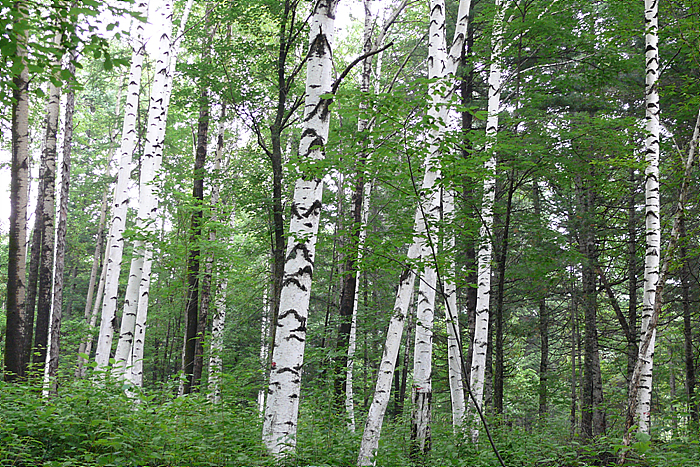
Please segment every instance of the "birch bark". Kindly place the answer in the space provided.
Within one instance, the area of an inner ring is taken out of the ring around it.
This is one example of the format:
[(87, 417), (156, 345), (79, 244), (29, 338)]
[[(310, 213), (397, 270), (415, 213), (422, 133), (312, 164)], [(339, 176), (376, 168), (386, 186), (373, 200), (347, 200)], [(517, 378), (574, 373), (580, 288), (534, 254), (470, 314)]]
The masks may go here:
[[(454, 261), (449, 261), (448, 266), (447, 276), (444, 282), (445, 316), (447, 332), (448, 370), (448, 376), (450, 388), (453, 430), (456, 434), (463, 424), (466, 407), (464, 395), (464, 384), (461, 361), (461, 352), (462, 348), (459, 327), (459, 315), (457, 305), (457, 292), (454, 278), (456, 274)], [(443, 214), (446, 224), (451, 225), (454, 217), (454, 195), (452, 190), (445, 189), (443, 195)], [(447, 238), (446, 250), (451, 253), (455, 248), (455, 235), (450, 233)]]
[[(154, 181), (162, 160), (168, 109), (179, 43), (171, 40), (172, 28), (173, 0), (164, 0), (161, 9), (162, 21), (160, 29), (158, 56), (156, 60), (154, 80), (150, 95), (145, 147), (141, 163), (141, 175), (139, 189), (139, 204), (136, 222), (136, 227), (150, 238), (154, 235), (157, 216), (158, 200)], [(137, 240), (134, 245), (134, 256), (131, 263), (119, 341), (115, 355), (114, 376), (130, 378), (139, 387), (142, 380), (143, 335), (147, 317), (152, 255), (152, 247), (150, 240), (146, 241)], [(192, 3), (190, 0), (185, 7), (177, 37), (181, 37), (184, 30)], [(140, 326), (141, 340), (140, 346), (134, 346), (137, 320)], [(132, 370), (124, 372), (130, 357)]]
[[(29, 358), (26, 342), (32, 336), (27, 334), (26, 305), (26, 252), (27, 230), (27, 213), (29, 182), (29, 75), (26, 63), (26, 47), (27, 36), (26, 32), (18, 37), (17, 55), (23, 66), (18, 75), (13, 77), (12, 130), (12, 140), (10, 206), (8, 249), (7, 310), (5, 349), (5, 380), (10, 381), (25, 377)], [(17, 22), (27, 22), (26, 3), (21, 1), (16, 3), (17, 15)]]
[[(278, 457), (295, 448), (301, 378), (306, 334), (306, 324), (313, 270), (316, 239), (321, 207), (322, 181), (316, 174), (311, 173), (296, 181), (292, 207), (284, 275), (280, 299), (280, 310), (272, 353), (273, 367), (270, 376), (270, 382), (263, 426), (263, 441), (272, 454)], [(320, 0), (314, 4), (310, 23), (309, 55), (307, 64), (306, 95), (303, 128), (299, 149), (300, 158), (310, 163), (323, 158), (323, 150), (328, 134), (330, 113), (327, 100), (321, 97), (331, 92), (331, 49), (337, 0)]]
[[(439, 207), (439, 197), (435, 185), (439, 175), (435, 168), (439, 158), (438, 148), (446, 120), (448, 96), (441, 95), (439, 91), (441, 84), (436, 82), (431, 85), (431, 105), (429, 112), (437, 128), (428, 135), (430, 148), (425, 165), (425, 171), (420, 191), (421, 197), (414, 219), (414, 240), (407, 253), (407, 264), (400, 278), (392, 317), (390, 321), (374, 394), (365, 425), (357, 462), (357, 466), (369, 466), (374, 464), (383, 421), (390, 395), (391, 383), (404, 325), (416, 275), (410, 263), (420, 257), (427, 234), (426, 219), (424, 213), (433, 212)], [(457, 26), (449, 55), (446, 54), (445, 27), (445, 11), (444, 2), (440, 0), (432, 0), (431, 5), (428, 69), (429, 78), (438, 80), (454, 73), (459, 62), (463, 49), (471, 4), (470, 0), (461, 0), (458, 11)]]
[[(650, 328), (649, 324), (653, 313), (659, 276), (660, 243), (661, 239), (659, 189), (659, 156), (660, 146), (659, 96), (657, 86), (659, 58), (658, 51), (658, 2), (654, 0), (645, 0), (645, 14), (646, 70), (645, 91), (646, 119), (645, 160), (647, 165), (645, 171), (645, 199), (646, 249), (644, 271), (644, 287), (640, 336), (642, 340), (649, 339), (650, 343), (646, 351), (640, 351), (638, 358), (642, 361), (641, 378), (639, 384), (637, 415), (640, 432), (649, 434), (650, 420), (653, 365), (656, 330)], [(646, 333), (651, 333), (651, 337), (646, 337)]]
[[(493, 220), (493, 207), (495, 196), (495, 179), (496, 159), (494, 146), (496, 141), (498, 129), (498, 114), (500, 106), (501, 76), (502, 31), (503, 27), (504, 10), (500, 0), (496, 0), (496, 14), (493, 21), (492, 54), (488, 80), (488, 96), (485, 152), (490, 156), (484, 165), (486, 176), (484, 180), (481, 216), (482, 224), (480, 231), (481, 241), (477, 256), (477, 293), (476, 320), (470, 376), (470, 386), (475, 402), (477, 411), (481, 409), (484, 396), (484, 381), (488, 340), (489, 307), (491, 283), (492, 234)], [(475, 443), (478, 439), (479, 433), (478, 428), (472, 428), (472, 439)], [(478, 413), (475, 417), (475, 425), (479, 423)]]
[[(161, 162), (167, 112), (165, 105), (165, 95), (170, 85), (169, 74), (171, 51), (172, 17), (173, 0), (164, 0), (161, 12), (164, 19), (159, 37), (159, 45), (154, 72), (154, 78), (149, 101), (148, 118), (146, 129), (146, 142), (142, 159), (139, 186), (139, 203), (136, 224), (136, 228), (142, 231), (147, 236), (153, 233), (157, 204), (153, 183)], [(146, 253), (150, 248), (145, 246), (145, 241), (137, 240), (134, 245), (134, 254), (131, 263), (121, 324), (120, 336), (114, 358), (113, 374), (118, 377), (124, 377), (126, 362), (132, 348), (137, 310), (139, 301), (139, 286), (144, 276), (143, 272)]]
[[(124, 233), (129, 199), (128, 184), (132, 167), (132, 156), (136, 148), (137, 134), (136, 127), (142, 68), (145, 51), (145, 44), (143, 43), (144, 27), (143, 23), (137, 21), (135, 39), (132, 45), (132, 53), (119, 154), (119, 165), (108, 238), (108, 246), (105, 263), (106, 267), (104, 293), (102, 304), (101, 319), (95, 358), (97, 369), (106, 369), (111, 351), (117, 307), (119, 279), (122, 263), (124, 244)], [(145, 15), (149, 4), (145, 0), (140, 0), (136, 8), (136, 12)]]
[[(97, 311), (97, 307), (93, 308), (94, 288), (97, 281), (97, 276), (103, 254), (102, 248), (104, 241), (104, 231), (107, 213), (109, 187), (105, 189), (101, 205), (100, 216), (96, 238), (94, 258), (88, 285), (88, 289), (84, 314), (85, 320), (88, 325), (88, 332), (81, 341), (78, 351), (78, 360), (75, 372), (76, 379), (84, 376), (83, 368), (87, 360), (81, 355), (86, 353), (88, 341), (92, 342), (92, 332), (96, 319), (96, 315), (93, 311)], [(100, 281), (98, 287), (97, 296), (99, 297), (103, 291), (104, 285), (103, 274), (100, 274)], [(94, 314), (95, 320), (91, 319)], [(102, 292), (98, 289), (102, 288)]]

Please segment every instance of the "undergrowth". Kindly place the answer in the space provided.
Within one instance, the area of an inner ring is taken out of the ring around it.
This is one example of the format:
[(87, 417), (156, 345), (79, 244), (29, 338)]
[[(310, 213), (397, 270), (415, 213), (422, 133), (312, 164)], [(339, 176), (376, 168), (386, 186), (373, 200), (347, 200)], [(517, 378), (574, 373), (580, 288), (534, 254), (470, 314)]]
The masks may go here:
[[(174, 384), (159, 390), (127, 394), (127, 387), (114, 381), (77, 380), (64, 382), (57, 396), (44, 399), (38, 385), (27, 382), (11, 384), (0, 382), (0, 465), (5, 466), (237, 466), (351, 466), (355, 464), (362, 428), (361, 419), (354, 434), (346, 428), (347, 420), (336, 414), (331, 405), (311, 396), (303, 400), (299, 426), (297, 455), (278, 462), (268, 456), (260, 440), (261, 421), (256, 405), (243, 397), (213, 405), (202, 395), (174, 397)], [(507, 467), (577, 467), (610, 465), (615, 459), (618, 439), (605, 438), (593, 443), (578, 442), (569, 436), (567, 427), (553, 424), (543, 427), (493, 426), (493, 436)], [(478, 445), (468, 441), (469, 436), (454, 435), (448, 419), (436, 416), (433, 424), (431, 452), (421, 459), (411, 458), (409, 450), (409, 420), (405, 418), (387, 419), (384, 426), (376, 465), (389, 467), (414, 466), (495, 467), (498, 463), (482, 431)], [(630, 454), (629, 465), (652, 467), (697, 467), (700, 463), (700, 445), (696, 438), (637, 443)]]

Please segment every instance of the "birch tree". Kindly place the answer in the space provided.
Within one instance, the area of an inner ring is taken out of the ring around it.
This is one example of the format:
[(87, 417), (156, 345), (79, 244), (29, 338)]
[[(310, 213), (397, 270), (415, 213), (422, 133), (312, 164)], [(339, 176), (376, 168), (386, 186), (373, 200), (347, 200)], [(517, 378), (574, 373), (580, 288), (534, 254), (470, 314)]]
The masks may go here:
[[(272, 455), (279, 456), (295, 448), (302, 368), (306, 335), (306, 326), (314, 262), (315, 246), (320, 214), (323, 183), (317, 174), (310, 173), (296, 181), (291, 211), (289, 235), (276, 335), (272, 351), (272, 367), (263, 427), (263, 441)], [(323, 147), (327, 140), (329, 128), (329, 100), (323, 97), (331, 91), (331, 45), (334, 32), (334, 23), (337, 0), (320, 0), (314, 4), (311, 15), (309, 38), (309, 55), (307, 61), (306, 94), (304, 108), (303, 129), (299, 147), (300, 159), (312, 163), (323, 158)]]
[[(482, 224), (480, 230), (481, 241), (477, 255), (477, 293), (476, 320), (470, 376), (470, 387), (473, 397), (474, 408), (477, 412), (482, 409), (488, 340), (488, 330), (491, 278), (491, 261), (493, 245), (492, 237), (493, 217), (493, 208), (495, 196), (495, 173), (496, 165), (495, 144), (498, 132), (501, 84), (501, 56), (502, 52), (504, 8), (500, 0), (496, 0), (496, 11), (493, 21), (492, 52), (488, 80), (488, 94), (485, 153), (490, 156), (484, 165), (486, 176), (484, 180), (481, 213)], [(478, 428), (472, 428), (472, 439), (476, 443), (479, 433)], [(475, 425), (479, 424), (479, 415), (475, 414)]]
[(640, 335), (642, 340), (649, 340), (649, 347), (644, 351), (640, 350), (638, 357), (642, 362), (641, 378), (639, 384), (637, 415), (640, 432), (649, 434), (650, 423), (653, 360), (656, 334), (656, 329), (649, 327), (656, 299), (656, 289), (659, 278), (659, 266), (661, 237), (659, 183), (660, 128), (659, 113), (659, 96), (657, 84), (659, 60), (658, 45), (658, 0), (645, 0), (645, 58), (646, 68), (645, 91), (645, 114), (647, 135), (645, 139), (645, 210), (646, 250), (644, 268), (644, 287)]
[(460, 2), (455, 33), (449, 54), (446, 54), (445, 27), (445, 9), (444, 2), (440, 0), (433, 0), (430, 6), (431, 15), (430, 19), (428, 73), (429, 78), (436, 80), (431, 86), (430, 93), (431, 103), (429, 114), (436, 127), (428, 136), (430, 142), (423, 180), (420, 189), (421, 198), (414, 219), (414, 240), (407, 252), (407, 264), (401, 274), (392, 316), (387, 333), (387, 337), (378, 372), (374, 396), (368, 412), (357, 462), (358, 466), (373, 466), (384, 417), (390, 396), (391, 383), (404, 325), (413, 289), (416, 274), (411, 263), (420, 257), (423, 245), (428, 235), (424, 212), (433, 212), (439, 205), (439, 192), (435, 187), (439, 174), (436, 168), (439, 157), (439, 145), (447, 115), (446, 104), (448, 96), (441, 95), (438, 80), (454, 74), (463, 50), (471, 2), (466, 0)]
[[(111, 219), (108, 237), (108, 246), (105, 263), (106, 267), (104, 293), (98, 339), (95, 358), (97, 369), (104, 369), (108, 364), (114, 332), (113, 326), (116, 319), (119, 279), (121, 270), (125, 238), (124, 234), (129, 198), (128, 187), (132, 164), (132, 157), (136, 148), (137, 136), (136, 126), (138, 110), (138, 104), (145, 47), (143, 42), (144, 26), (140, 21), (135, 24), (135, 40), (131, 43), (132, 55), (126, 96), (119, 154), (119, 165), (114, 198), (111, 211)], [(145, 14), (149, 5), (146, 1), (140, 0), (136, 7), (137, 13)]]

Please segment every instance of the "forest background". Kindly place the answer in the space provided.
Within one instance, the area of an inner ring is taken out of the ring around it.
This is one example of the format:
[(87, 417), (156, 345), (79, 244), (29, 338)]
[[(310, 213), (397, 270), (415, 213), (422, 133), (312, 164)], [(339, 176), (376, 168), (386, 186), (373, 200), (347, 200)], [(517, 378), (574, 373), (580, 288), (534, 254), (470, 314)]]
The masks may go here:
[[(438, 2), (355, 2), (336, 13), (345, 31), (316, 48), (308, 46), (317, 19), (335, 9), (335, 1), (151, 1), (150, 12), (143, 2), (57, 1), (42, 3), (2, 1), (2, 175), (16, 179), (18, 102), (26, 102), (26, 198), (9, 193), (13, 212), (24, 204), (24, 215), (1, 220), (0, 337), (5, 365), (0, 390), (0, 463), (10, 465), (528, 465), (554, 466), (601, 465), (698, 466), (700, 458), (697, 374), (700, 364), (698, 177), (693, 164), (700, 103), (700, 1), (682, 0), (658, 3), (659, 174), (660, 246), (664, 292), (659, 308), (648, 418), (629, 422), (631, 388), (645, 386), (633, 376), (645, 334), (645, 266), (648, 262), (649, 96), (649, 30), (644, 1), (473, 0), (465, 23), (457, 1), (444, 4), (443, 34), (449, 39), (462, 33), (454, 74), (434, 74)], [(271, 397), (283, 362), (273, 352), (286, 340), (304, 340), (293, 434), (269, 436), (276, 400)], [(283, 269), (294, 262), (294, 245), (312, 242), (306, 313), (285, 337), (285, 288), (297, 280)], [(327, 134), (303, 145), (310, 131), (308, 66), (323, 58), (333, 61), (317, 105), (327, 111)], [(306, 212), (321, 217), (317, 232), (289, 233), (299, 213), (296, 180), (325, 185), (324, 201)], [(386, 393), (375, 448), (362, 458), (380, 392)], [(399, 311), (397, 293), (412, 274), (406, 311)], [(159, 24), (140, 37), (138, 16)], [(392, 342), (391, 325), (403, 312), (402, 330)], [(24, 224), (25, 238), (17, 244), (11, 225)], [(123, 244), (123, 258), (109, 257), (115, 242)], [(26, 264), (25, 280), (13, 281), (11, 276)], [(119, 241), (115, 216), (125, 219)], [(143, 60), (138, 83), (134, 79), (137, 60)], [(386, 351), (394, 344), (396, 356), (387, 363)], [(12, 312), (22, 305), (21, 327)], [(18, 303), (18, 282), (27, 290)], [(388, 374), (388, 389), (376, 381)]]

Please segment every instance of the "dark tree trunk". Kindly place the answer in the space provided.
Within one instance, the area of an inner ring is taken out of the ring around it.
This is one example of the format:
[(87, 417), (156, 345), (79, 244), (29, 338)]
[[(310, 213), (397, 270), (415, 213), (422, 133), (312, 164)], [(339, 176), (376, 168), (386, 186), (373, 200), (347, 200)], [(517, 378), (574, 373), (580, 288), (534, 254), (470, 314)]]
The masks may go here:
[(579, 198), (579, 215), (581, 220), (578, 231), (580, 250), (584, 257), (582, 268), (583, 306), (584, 310), (584, 381), (581, 414), (581, 434), (587, 440), (605, 433), (605, 417), (602, 406), (603, 398), (598, 345), (597, 318), (597, 280), (596, 267), (598, 255), (595, 232), (595, 196), (590, 186), (591, 180), (581, 178), (577, 190)]
[[(34, 324), (38, 282), (39, 268), (43, 238), (43, 198), (38, 195), (35, 210), (35, 220), (31, 238), (31, 242), (29, 262), (29, 271), (27, 277), (26, 308), (26, 322), (27, 326), (26, 330), (27, 334), (25, 344), (27, 357), (32, 359)], [(43, 168), (40, 167), (38, 192), (43, 193)]]
[(687, 235), (685, 225), (685, 219), (683, 216), (680, 221), (680, 231), (681, 239), (680, 256), (683, 263), (681, 271), (681, 280), (684, 339), (685, 381), (685, 388), (690, 418), (690, 424), (691, 432), (696, 433), (700, 424), (700, 407), (695, 395), (696, 384), (695, 363), (695, 357), (693, 349), (693, 329), (691, 319), (692, 313), (690, 297), (690, 279), (691, 275), (687, 247)]
[(571, 363), (571, 376), (570, 387), (571, 395), (570, 418), (570, 433), (572, 438), (576, 432), (577, 426), (577, 415), (578, 393), (577, 388), (578, 374), (577, 367), (579, 340), (577, 310), (577, 301), (576, 288), (574, 283), (571, 284), (570, 315), (571, 343), (570, 353)]
[[(183, 388), (183, 394), (188, 394), (196, 388), (201, 377), (203, 358), (203, 341), (206, 324), (206, 315), (202, 324), (199, 314), (200, 263), (203, 215), (205, 163), (207, 150), (207, 141), (209, 121), (209, 99), (206, 85), (202, 85), (200, 102), (195, 162), (193, 176), (193, 196), (194, 208), (191, 224), (190, 250), (188, 258), (188, 298), (186, 308), (186, 318), (185, 341), (183, 355), (183, 370), (186, 379)], [(199, 365), (195, 365), (198, 360)]]
[[(545, 282), (539, 284), (537, 293), (539, 294), (539, 317), (540, 351), (539, 376), (539, 403), (538, 414), (541, 422), (545, 422), (548, 409), (548, 378), (549, 356), (549, 323), (550, 319), (546, 303), (547, 293), (547, 287)], [(544, 224), (541, 211), (539, 186), (536, 179), (533, 183), (533, 208), (538, 228), (544, 228)], [(542, 242), (538, 242), (538, 247), (542, 248)]]
[(494, 378), (494, 392), (493, 399), (495, 414), (503, 414), (504, 382), (504, 308), (505, 278), (508, 247), (509, 231), (512, 206), (512, 200), (515, 189), (514, 174), (513, 169), (509, 174), (509, 184), (506, 195), (506, 203), (505, 216), (499, 228), (496, 256), (496, 265), (498, 273), (497, 281), (495, 315), (495, 344), (494, 348), (495, 352)]
[[(466, 336), (464, 342), (468, 343), (467, 353), (464, 358), (467, 363), (463, 377), (465, 382), (470, 380), (471, 363), (473, 355), (473, 344), (475, 330), (477, 291), (477, 261), (474, 235), (469, 234), (463, 235), (464, 241), (464, 265), (466, 272), (465, 306), (467, 318)], [(470, 61), (472, 54), (474, 38), (473, 23), (470, 18), (467, 30), (466, 53), (462, 53), (462, 61), (460, 69), (463, 75), (460, 85), (461, 103), (464, 109), (468, 108), (472, 105), (474, 88), (474, 71)], [(473, 128), (473, 115), (469, 110), (461, 111), (462, 141), (462, 156), (466, 161), (472, 157), (472, 146), (470, 135)], [(472, 189), (473, 185), (472, 180), (465, 177), (463, 182), (462, 199), (462, 211), (465, 222), (472, 217), (474, 198)]]

